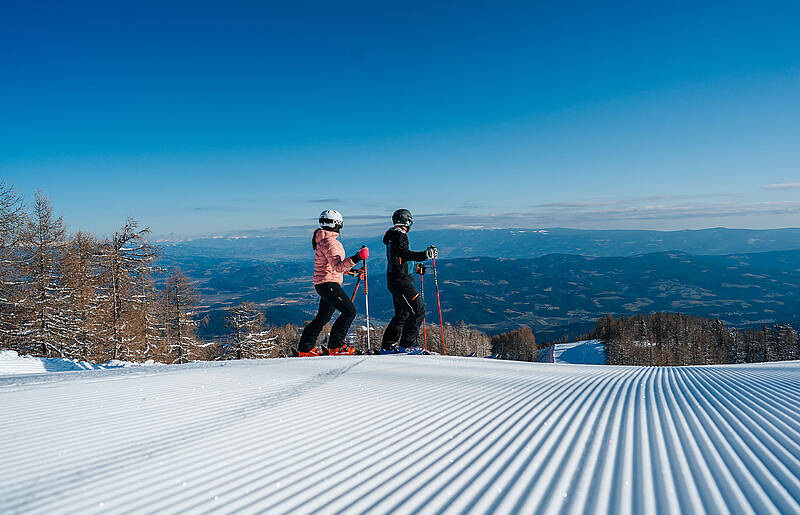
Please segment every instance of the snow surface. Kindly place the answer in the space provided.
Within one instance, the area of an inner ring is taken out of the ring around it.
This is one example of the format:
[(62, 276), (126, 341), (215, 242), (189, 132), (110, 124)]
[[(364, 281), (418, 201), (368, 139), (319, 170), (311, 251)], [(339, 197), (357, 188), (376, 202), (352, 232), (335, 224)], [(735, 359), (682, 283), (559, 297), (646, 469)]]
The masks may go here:
[(601, 366), (511, 362), (469, 358), (394, 355), (272, 359), (1, 377), (0, 513), (188, 512), (411, 513), (504, 513), (545, 511), (635, 513), (721, 512), (800, 513), (800, 362), (675, 368)]
[[(554, 363), (579, 364), (591, 364), (602, 365), (606, 364), (605, 346), (600, 340), (584, 340), (580, 341), (561, 344), (554, 344), (553, 354), (552, 358)], [(539, 362), (549, 362), (551, 358), (549, 348), (543, 348), (539, 350)]]
[(103, 364), (94, 364), (89, 362), (62, 358), (47, 358), (27, 356), (19, 356), (16, 351), (0, 350), (0, 376), (23, 374), (39, 374), (51, 372), (57, 372), (114, 368), (148, 366), (156, 365), (155, 361), (149, 360), (143, 363), (139, 363), (116, 360), (111, 360)]

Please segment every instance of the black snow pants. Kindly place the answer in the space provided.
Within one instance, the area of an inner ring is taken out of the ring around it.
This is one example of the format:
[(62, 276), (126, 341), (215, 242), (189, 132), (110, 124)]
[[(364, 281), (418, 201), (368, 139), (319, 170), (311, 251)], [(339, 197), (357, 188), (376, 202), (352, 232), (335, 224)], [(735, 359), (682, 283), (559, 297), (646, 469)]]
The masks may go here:
[(400, 347), (406, 347), (416, 346), (425, 311), (424, 304), (421, 296), (412, 284), (404, 281), (389, 281), (387, 285), (393, 299), (395, 314), (385, 329), (382, 341), (382, 348), (388, 350), (399, 344)]
[(329, 322), (336, 309), (341, 313), (337, 318), (332, 327), (328, 344), (328, 348), (338, 348), (344, 345), (347, 333), (356, 315), (356, 309), (349, 297), (338, 283), (328, 282), (314, 286), (321, 298), (317, 315), (303, 330), (298, 347), (299, 352), (306, 352), (313, 348), (325, 324)]

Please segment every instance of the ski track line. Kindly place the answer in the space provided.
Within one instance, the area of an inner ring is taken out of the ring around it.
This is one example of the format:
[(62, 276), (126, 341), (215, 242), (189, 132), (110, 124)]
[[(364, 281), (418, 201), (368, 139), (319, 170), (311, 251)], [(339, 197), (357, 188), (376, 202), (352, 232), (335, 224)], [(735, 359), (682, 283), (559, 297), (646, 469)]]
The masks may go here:
[(589, 407), (593, 404), (598, 407), (597, 399), (600, 394), (606, 394), (610, 391), (600, 387), (600, 383), (589, 378), (576, 393), (575, 401), (567, 405), (563, 412), (553, 414), (558, 420), (551, 426), (550, 430), (539, 433), (531, 444), (540, 450), (536, 453), (529, 453), (519, 465), (516, 477), (511, 481), (512, 487), (507, 496), (499, 506), (500, 511), (520, 511), (529, 512), (535, 509), (538, 505), (530, 499), (540, 499), (545, 501), (540, 508), (546, 509), (547, 504), (559, 503), (563, 501), (555, 490), (560, 480), (568, 484), (577, 467), (574, 459), (568, 459), (572, 453), (585, 450), (587, 442), (578, 436), (589, 428), (585, 421), (592, 411)]
[[(463, 462), (464, 454), (459, 455), (454, 452), (458, 449), (464, 451), (470, 452), (471, 450), (468, 442), (462, 439), (459, 443), (450, 449), (447, 462), (441, 462), (452, 464), (438, 474), (436, 468), (430, 471), (437, 482), (444, 485), (441, 491), (442, 495), (418, 501), (415, 510), (427, 508), (435, 506), (437, 511), (446, 509), (447, 505), (437, 506), (437, 498), (453, 500), (458, 499), (455, 491), (460, 486), (463, 490), (463, 485), (458, 485), (461, 481), (460, 476), (464, 475), (463, 470), (470, 464)], [(502, 443), (498, 442), (494, 447), (496, 451), (500, 451), (504, 454), (512, 453), (517, 454), (522, 446), (527, 442), (534, 427), (542, 427), (540, 421), (546, 419), (545, 415), (548, 411), (547, 405), (541, 410), (537, 410), (531, 413), (531, 408), (538, 404), (537, 396), (533, 396), (527, 406), (527, 410), (515, 415), (521, 422), (515, 422), (511, 428), (503, 431), (506, 442)], [(414, 501), (409, 494), (404, 493), (409, 502)], [(537, 426), (532, 423), (541, 418)], [(393, 504), (390, 499), (386, 499), (388, 503)]]
[(704, 506), (713, 506), (727, 514), (727, 509), (721, 501), (720, 487), (719, 482), (727, 481), (728, 477), (723, 472), (709, 488), (706, 481), (711, 477), (708, 464), (702, 456), (701, 442), (698, 442), (697, 436), (702, 436), (702, 430), (697, 430), (692, 424), (693, 411), (687, 410), (683, 404), (685, 400), (677, 387), (677, 369), (668, 369), (663, 384), (666, 399), (665, 403), (675, 431), (675, 439), (672, 445), (676, 453), (679, 453), (683, 477), (683, 487), (689, 490), (689, 512), (701, 512)]
[[(676, 409), (680, 411), (686, 431), (682, 436), (682, 443), (689, 448), (692, 473), (705, 506), (727, 507), (726, 499), (731, 493), (737, 482), (732, 474), (738, 467), (729, 469), (723, 461), (720, 451), (714, 444), (720, 441), (714, 427), (706, 423), (703, 408), (695, 404), (685, 390), (685, 371), (680, 368), (670, 369), (671, 385), (670, 394), (673, 398)], [(761, 494), (750, 490), (750, 501)], [(745, 488), (752, 486), (748, 479), (743, 482)], [(730, 456), (735, 460), (739, 460), (739, 456)]]
[[(525, 504), (527, 496), (536, 496), (541, 499), (548, 499), (552, 493), (543, 489), (556, 473), (552, 466), (558, 462), (560, 469), (565, 471), (565, 478), (570, 477), (566, 473), (569, 464), (562, 461), (569, 448), (562, 444), (578, 430), (583, 419), (589, 411), (582, 409), (597, 392), (597, 382), (588, 377), (585, 381), (578, 382), (572, 391), (564, 392), (569, 396), (564, 400), (554, 399), (550, 402), (554, 410), (547, 416), (545, 429), (536, 432), (528, 444), (537, 449), (537, 453), (513, 453), (516, 462), (514, 476), (505, 482), (511, 486), (505, 495), (496, 499), (494, 505), (500, 512), (524, 510), (531, 511), (535, 506)], [(539, 480), (535, 482), (531, 480), (538, 476)]]
[[(600, 511), (614, 512), (614, 508), (619, 506), (619, 484), (626, 480), (617, 478), (625, 474), (623, 466), (625, 439), (628, 435), (622, 434), (623, 421), (630, 397), (630, 393), (635, 383), (645, 371), (635, 370), (620, 381), (620, 387), (616, 392), (615, 404), (609, 414), (609, 418), (604, 435), (604, 445), (595, 468), (595, 476), (591, 484), (596, 485), (589, 497), (589, 504), (597, 506)], [(629, 481), (626, 485), (628, 492), (632, 486)]]
[[(731, 373), (721, 378), (724, 382), (731, 384), (734, 391), (746, 390), (752, 395), (759, 395), (764, 398), (786, 403), (796, 412), (800, 412), (798, 408), (800, 401), (800, 386), (793, 383), (792, 378), (796, 381), (796, 377), (791, 377), (787, 379), (772, 375), (749, 373), (731, 366)], [(720, 375), (712, 370), (698, 370), (698, 373), (702, 373), (711, 378), (716, 378)], [(752, 384), (757, 383), (758, 389)]]
[[(318, 442), (321, 440), (314, 440), (314, 442), (310, 442), (294, 455), (285, 454), (274, 456), (270, 459), (276, 460), (280, 463), (280, 460), (293, 459), (293, 465), (299, 460), (306, 459), (310, 460), (318, 456), (317, 449), (318, 451)], [(325, 441), (327, 446), (330, 438), (321, 437)], [(319, 422), (324, 427), (325, 420), (324, 419)], [(336, 394), (341, 398), (342, 396), (342, 391)], [(267, 467), (270, 463), (268, 460), (264, 463)], [(316, 392), (320, 395), (324, 395), (324, 392)], [(380, 420), (384, 420), (384, 416), (381, 416)], [(315, 406), (310, 405), (309, 408), (314, 408)], [(353, 435), (352, 431), (348, 436)], [(402, 422), (402, 418), (398, 420)]]
[[(496, 477), (507, 465), (509, 453), (522, 452), (528, 441), (535, 430), (543, 427), (553, 409), (550, 399), (563, 393), (558, 382), (554, 387), (549, 387), (541, 391), (539, 395), (533, 395), (523, 407), (527, 409), (515, 413), (508, 413), (501, 433), (494, 434), (492, 438), (482, 441), (478, 449), (464, 448), (467, 454), (463, 456), (452, 455), (429, 472), (435, 484), (444, 485), (438, 490), (434, 490), (425, 498), (419, 500), (420, 506), (439, 506), (444, 510), (449, 502), (467, 500), (462, 496), (456, 497), (456, 492), (465, 490), (464, 481), (473, 482), (478, 478)], [(470, 476), (462, 477), (464, 467), (475, 466), (479, 463), (480, 467), (473, 471)], [(492, 482), (488, 480), (479, 481), (475, 485), (476, 489), (482, 488)], [(438, 495), (440, 491), (444, 493), (452, 488), (453, 495)], [(463, 462), (466, 455), (471, 455), (470, 461)]]
[[(217, 477), (225, 479), (224, 483), (228, 483), (230, 475), (242, 474), (241, 470), (255, 474), (263, 470), (263, 464), (257, 460), (263, 456), (256, 455), (253, 447), (270, 449), (269, 445), (274, 436), (270, 429), (270, 424), (283, 422), (283, 418), (293, 412), (271, 411), (258, 414), (264, 420), (248, 420), (249, 424), (242, 428), (240, 424), (230, 429), (237, 435), (234, 439), (211, 440), (212, 446), (202, 452), (189, 448), (172, 449), (169, 454), (161, 457), (165, 460), (171, 460), (172, 466), (186, 471), (191, 469), (191, 475), (185, 475), (182, 482), (185, 487), (178, 497), (168, 493), (145, 500), (149, 510), (159, 506), (159, 500), (163, 503), (162, 509), (172, 509), (185, 499), (195, 499), (200, 497), (209, 480)], [(149, 483), (129, 487), (127, 495), (133, 499), (127, 506), (132, 509), (136, 507), (136, 500), (141, 501), (141, 497), (135, 494), (141, 488), (157, 487), (159, 481), (166, 481), (168, 477), (163, 470), (155, 469), (152, 476), (148, 474)], [(225, 458), (229, 455), (236, 456), (237, 469), (226, 468)], [(314, 421), (304, 420), (310, 426), (325, 420), (314, 419)], [(300, 429), (303, 427), (292, 425), (293, 429)], [(314, 390), (314, 394), (322, 393), (321, 390)], [(279, 407), (285, 409), (285, 404)]]
[[(410, 441), (410, 447), (418, 446), (419, 442), (429, 438), (428, 435), (438, 426), (429, 427), (426, 432), (414, 431), (414, 424), (403, 418), (403, 414), (397, 414), (399, 428), (395, 426), (390, 418), (377, 427), (366, 424), (359, 423), (359, 430), (358, 437), (365, 439), (365, 444), (371, 441), (376, 442), (369, 447), (372, 455), (381, 452), (381, 458), (376, 465), (387, 461), (389, 457), (402, 451), (402, 448), (397, 445), (404, 440), (408, 440), (407, 435), (413, 432), (415, 440)], [(335, 488), (338, 482), (337, 478), (340, 473), (345, 471), (347, 467), (355, 467), (358, 463), (358, 449), (344, 453), (336, 462), (339, 468), (333, 468), (329, 467), (325, 470), (327, 478), (315, 483), (315, 487), (320, 489), (320, 496), (324, 496), (326, 487)], [(431, 408), (429, 412), (436, 411), (440, 413), (447, 413), (448, 419), (452, 418), (453, 407), (449, 405), (444, 405), (440, 403), (430, 403)], [(379, 433), (383, 430), (387, 430), (392, 426), (392, 436), (384, 440), (375, 439), (375, 432)], [(355, 470), (350, 470), (351, 475), (360, 475), (365, 470), (356, 468)], [(281, 492), (282, 497), (291, 497), (292, 491)], [(262, 504), (273, 496), (269, 496), (255, 501)], [(318, 449), (312, 446), (307, 452), (317, 454)], [(360, 441), (351, 439), (349, 444), (356, 446)], [(309, 478), (300, 478), (299, 484), (304, 484), (303, 479), (309, 480)], [(306, 468), (307, 474), (313, 475), (316, 471), (309, 472)], [(393, 450), (387, 454), (387, 449)], [(336, 453), (336, 448), (331, 451)], [(302, 466), (302, 462), (297, 465)], [(328, 481), (333, 483), (328, 485)]]
[[(307, 472), (309, 466), (321, 461), (326, 461), (334, 456), (341, 458), (351, 451), (342, 452), (340, 448), (341, 436), (328, 434), (318, 438), (311, 444), (296, 448), (285, 444), (286, 450), (272, 451), (260, 457), (256, 464), (241, 465), (233, 476), (230, 471), (220, 472), (220, 477), (224, 476), (226, 483), (235, 485), (239, 479), (264, 483), (264, 478), (274, 473), (271, 466), (279, 467), (283, 461), (291, 464), (280, 470), (281, 474)], [(314, 427), (325, 427), (336, 422), (339, 415), (334, 411), (317, 411), (313, 422), (294, 426), (299, 434), (314, 434)], [(369, 427), (374, 423), (388, 421), (403, 422), (402, 415), (393, 414), (388, 410), (375, 410), (369, 415), (360, 420)], [(356, 445), (365, 438), (372, 438), (360, 431), (347, 433), (351, 444)], [(259, 434), (270, 434), (270, 426), (266, 423), (258, 431), (252, 430), (242, 436), (257, 438)], [(226, 453), (239, 451), (237, 447), (227, 447), (217, 454), (223, 457)], [(295, 445), (303, 442), (290, 436), (290, 442), (283, 441)], [(231, 491), (222, 491), (223, 496)], [(322, 391), (314, 393), (324, 395)], [(247, 457), (247, 462), (254, 461)], [(315, 404), (308, 407), (317, 407)], [(248, 442), (248, 447), (253, 442)], [(255, 443), (260, 443), (257, 439)]]
[[(384, 476), (399, 484), (404, 484), (404, 478), (396, 476), (408, 468), (403, 461), (408, 461), (412, 477), (418, 474), (431, 474), (427, 465), (435, 465), (436, 457), (428, 453), (428, 446), (433, 445), (445, 438), (448, 440), (447, 447), (451, 453), (458, 449), (463, 452), (463, 442), (480, 434), (486, 438), (494, 431), (503, 431), (503, 427), (509, 427), (509, 413), (524, 408), (532, 396), (516, 398), (502, 395), (502, 391), (487, 392), (487, 405), (481, 405), (482, 397), (471, 397), (468, 410), (460, 412), (454, 411), (452, 416), (442, 420), (441, 414), (418, 420), (420, 426), (425, 425), (434, 430), (425, 433), (424, 438), (420, 438), (418, 431), (412, 430), (409, 434), (414, 436), (406, 439), (414, 452), (399, 456), (403, 459), (396, 462), (383, 461), (375, 471), (378, 477)], [(447, 399), (448, 405), (457, 406), (465, 403), (455, 395)], [(442, 403), (444, 398), (432, 399), (434, 403)], [(534, 387), (530, 387), (525, 393), (531, 393)], [(370, 485), (364, 485), (361, 489), (368, 489)], [(406, 492), (413, 492), (410, 487)], [(451, 445), (454, 440), (458, 443)], [(542, 382), (543, 387), (548, 387)]]
[[(556, 394), (560, 383), (551, 379), (538, 386), (531, 380), (532, 395), (529, 388), (511, 388), (505, 394), (504, 401), (518, 397), (525, 396), (503, 410), (501, 419), (490, 420), (491, 425), (499, 423), (496, 430), (483, 434), (491, 428), (485, 423), (472, 432), (465, 434), (457, 434), (459, 440), (449, 450), (449, 458), (437, 467), (432, 467), (413, 479), (420, 482), (434, 481), (439, 484), (444, 484), (446, 489), (458, 489), (457, 481), (469, 481), (470, 476), (460, 471), (473, 467), (472, 477), (484, 474), (486, 470), (496, 465), (494, 461), (508, 445), (515, 440), (514, 428), (523, 425), (518, 431), (526, 430), (530, 427), (532, 419), (539, 414), (541, 405), (546, 410), (547, 400), (551, 393)], [(410, 489), (403, 493), (408, 502), (417, 499), (418, 506), (426, 506), (434, 502), (435, 491), (426, 498), (420, 495), (413, 495), (415, 491)], [(458, 464), (448, 468), (449, 463)], [(454, 499), (455, 494), (449, 498)]]
[[(605, 443), (610, 443), (612, 414), (619, 401), (619, 393), (625, 384), (624, 373), (618, 369), (615, 373), (611, 373), (598, 384), (603, 387), (605, 397), (593, 407), (595, 415), (592, 428), (587, 426), (584, 430), (596, 436), (593, 438), (587, 437), (586, 447), (580, 461), (581, 471), (576, 470), (572, 479), (559, 483), (554, 476), (546, 490), (547, 493), (562, 491), (568, 492), (568, 498), (562, 501), (566, 503), (562, 511), (579, 512), (587, 508), (593, 491), (595, 496), (601, 489), (598, 476), (602, 471), (603, 457), (608, 449)], [(554, 496), (548, 495), (550, 505), (555, 503)], [(540, 512), (545, 511), (546, 507), (542, 505)], [(557, 468), (560, 464), (553, 464)]]
[[(206, 470), (187, 477), (188, 483), (201, 485), (194, 490), (202, 490), (202, 479), (207, 482), (218, 478), (225, 483), (228, 490), (220, 490), (219, 497), (224, 498), (235, 486), (245, 481), (262, 483), (265, 476), (265, 469), (270, 470), (271, 462), (277, 459), (290, 460), (291, 465), (280, 470), (281, 473), (292, 473), (296, 470), (303, 470), (302, 464), (308, 465), (302, 460), (311, 461), (315, 460), (324, 462), (333, 456), (331, 449), (338, 449), (336, 436), (322, 437), (315, 443), (324, 442), (324, 447), (315, 449), (319, 452), (311, 456), (308, 455), (313, 448), (309, 446), (292, 454), (271, 452), (265, 455), (246, 454), (238, 461), (236, 469), (215, 468), (213, 475)], [(224, 457), (229, 454), (237, 455), (239, 452), (260, 444), (268, 445), (271, 433), (270, 428), (271, 422), (266, 420), (259, 428), (251, 427), (245, 432), (237, 433), (237, 443), (233, 444), (224, 442), (215, 447), (211, 455), (198, 456), (195, 463), (202, 466), (206, 456), (211, 459)], [(323, 427), (331, 421), (331, 413), (319, 411), (313, 423), (292, 425), (299, 433), (312, 434), (315, 427)], [(159, 502), (176, 502), (170, 493), (165, 492), (161, 497), (147, 499), (148, 506), (159, 506)], [(365, 417), (366, 422), (383, 420), (389, 414), (379, 411), (373, 414), (371, 419)], [(274, 416), (284, 416), (280, 412)], [(135, 491), (131, 491), (131, 496), (135, 496)], [(184, 460), (183, 467), (188, 464)], [(280, 468), (279, 462), (275, 467)], [(187, 489), (187, 494), (192, 492)]]
[[(379, 478), (382, 474), (386, 474), (386, 470), (393, 466), (397, 465), (391, 462), (384, 455), (381, 461), (376, 464), (376, 466), (381, 465), (382, 467), (377, 471), (373, 471), (373, 473), (377, 473)], [(428, 389), (432, 392), (439, 392), (458, 391), (450, 386), (450, 388), (443, 388), (437, 384), (437, 387)], [(408, 433), (404, 437), (405, 440), (410, 440), (412, 447), (417, 446), (419, 438), (418, 434), (413, 434), (413, 439), (409, 438)], [(443, 399), (434, 399), (431, 403), (432, 406), (443, 405)], [(452, 432), (452, 429), (445, 427), (442, 433), (437, 436), (442, 437), (448, 431)], [(396, 482), (402, 484), (402, 480), (395, 479), (391, 473), (388, 478)], [(455, 396), (455, 404), (463, 404), (462, 400)], [(423, 421), (418, 421), (421, 427), (425, 422), (424, 419)], [(395, 454), (404, 448), (396, 448)], [(463, 415), (458, 422), (462, 423), (463, 419)], [(506, 390), (511, 389), (511, 385), (507, 386)], [(448, 395), (447, 398), (453, 398), (453, 395)], [(473, 400), (477, 400), (473, 398), (471, 404), (475, 404)], [(500, 390), (501, 394), (504, 390)], [(380, 430), (376, 433), (380, 434)]]
[(713, 462), (716, 466), (715, 475), (725, 474), (727, 490), (723, 493), (726, 499), (731, 495), (734, 485), (738, 484), (756, 504), (753, 508), (758, 512), (774, 512), (767, 494), (757, 477), (764, 465), (754, 456), (752, 449), (741, 446), (741, 437), (730, 426), (731, 420), (720, 416), (718, 409), (720, 399), (708, 399), (690, 378), (695, 379), (696, 374), (689, 369), (680, 369), (679, 380), (683, 386), (684, 395), (700, 409), (695, 409), (697, 423), (702, 426), (704, 435), (714, 442), (714, 446), (718, 452), (713, 455)]
[[(309, 445), (307, 451), (308, 454), (312, 453), (312, 451), (316, 451), (316, 449), (313, 445)], [(268, 468), (269, 463), (268, 462), (264, 464), (266, 466), (263, 468)], [(341, 455), (347, 453), (341, 453), (341, 449), (338, 454), (339, 454), (341, 458)], [(300, 466), (304, 465), (303, 463), (299, 463), (298, 466)], [(286, 459), (286, 456), (281, 458)], [(301, 481), (302, 483), (302, 478), (299, 478)], [(338, 461), (342, 461), (340, 458)], [(332, 462), (336, 464), (336, 461)], [(313, 454), (316, 456), (316, 453)], [(341, 394), (338, 395), (341, 396)]]
[[(714, 444), (702, 447), (706, 455), (706, 460), (714, 470), (711, 476), (718, 479), (720, 474), (724, 474), (727, 480), (725, 484), (728, 489), (723, 495), (723, 499), (728, 499), (734, 482), (743, 488), (756, 513), (778, 512), (772, 501), (775, 495), (770, 496), (768, 490), (772, 490), (768, 484), (764, 489), (765, 464), (757, 458), (751, 449), (742, 443), (741, 437), (730, 426), (730, 420), (719, 416), (716, 407), (717, 401), (707, 399), (698, 390), (694, 382), (689, 380), (694, 375), (689, 369), (680, 369), (677, 379), (683, 387), (681, 391), (687, 401), (697, 406), (694, 410), (694, 422), (701, 428), (702, 435)], [(748, 439), (755, 444), (755, 440), (748, 435)], [(708, 481), (713, 480), (709, 476)]]
[[(785, 431), (800, 432), (800, 397), (793, 399), (786, 396), (770, 395), (774, 392), (764, 391), (763, 387), (759, 389), (754, 389), (745, 383), (719, 378), (718, 385), (714, 383), (715, 376), (706, 373), (698, 373), (697, 376), (707, 388), (716, 392), (728, 399), (728, 405), (736, 409), (751, 410), (758, 415), (761, 419), (770, 423), (785, 428), (772, 433), (779, 437)], [(780, 405), (782, 409), (775, 411), (768, 410), (763, 406)], [(748, 398), (746, 403), (740, 401), (745, 393)], [(796, 445), (797, 439), (793, 439), (791, 443)]]
[[(158, 456), (158, 452), (152, 453), (154, 452), (147, 452), (147, 458), (151, 458), (151, 456)], [(101, 477), (98, 483), (103, 483), (103, 481), (108, 481), (106, 477)], [(64, 487), (68, 489), (68, 491), (73, 491), (68, 487)], [(147, 450), (146, 447), (143, 449), (143, 453)], [(95, 471), (94, 475), (97, 475), (97, 472)], [(133, 460), (136, 461), (140, 461), (138, 460)], [(113, 477), (113, 473), (112, 476), (110, 477)]]
[[(40, 484), (58, 492), (65, 493), (73, 488), (76, 476), (84, 476), (88, 479), (98, 475), (108, 481), (113, 481), (113, 473), (125, 468), (130, 468), (131, 462), (135, 463), (148, 460), (151, 454), (158, 454), (160, 448), (166, 449), (174, 444), (177, 436), (185, 445), (193, 440), (204, 438), (208, 432), (224, 428), (230, 424), (231, 419), (236, 419), (248, 411), (263, 409), (285, 402), (337, 377), (358, 364), (360, 362), (351, 362), (345, 366), (324, 371), (310, 378), (306, 377), (304, 382), (272, 393), (263, 398), (255, 397), (250, 393), (249, 404), (242, 406), (226, 407), (225, 404), (230, 404), (231, 398), (219, 397), (212, 410), (203, 410), (195, 415), (187, 408), (187, 415), (191, 416), (191, 426), (181, 428), (180, 433), (171, 427), (166, 427), (166, 431), (152, 435), (148, 441), (130, 443), (121, 447), (109, 445), (96, 448), (99, 458), (92, 462), (78, 457), (73, 461), (78, 468), (59, 470), (54, 475), (52, 471), (39, 471), (40, 477), (25, 476), (21, 466), (10, 487), (14, 487), (21, 483)], [(3, 495), (0, 504), (0, 508), (17, 499), (12, 495)], [(122, 428), (120, 433), (123, 437), (135, 435), (142, 427), (133, 432)], [(34, 454), (35, 459), (28, 462), (36, 470), (36, 463), (43, 456)], [(153, 420), (144, 419), (139, 421), (143, 426), (149, 423), (158, 423), (159, 419)], [(77, 429), (66, 433), (65, 436), (74, 440)], [(1, 455), (16, 457), (3, 448)], [(65, 445), (67, 441), (55, 440), (56, 445)], [(81, 427), (80, 419), (72, 427)], [(143, 454), (140, 449), (147, 449), (147, 453)], [(25, 506), (26, 511), (34, 506)], [(21, 496), (24, 503), (26, 496)]]
[[(469, 492), (472, 484), (479, 481), (483, 471), (489, 469), (491, 462), (496, 458), (492, 456), (486, 456), (482, 453), (475, 456), (472, 460), (483, 462), (482, 469), (475, 470), (470, 476), (455, 476), (448, 488), (452, 489), (452, 495), (448, 495), (449, 499), (448, 503), (443, 506), (448, 512), (462, 512), (478, 503), (480, 496), (477, 492)], [(538, 415), (538, 409), (534, 409), (533, 416), (526, 424), (514, 439), (518, 442), (515, 449), (504, 450), (509, 446), (503, 442), (497, 446), (495, 452), (508, 452), (521, 455), (529, 455), (533, 450), (532, 434), (541, 426), (532, 424), (533, 417)], [(551, 396), (544, 391), (542, 396), (549, 400)], [(596, 387), (599, 383), (595, 382)]]
[[(197, 418), (208, 426), (213, 426), (209, 423), (215, 421), (211, 418), (206, 416), (199, 416), (195, 418)], [(229, 409), (228, 411), (232, 411), (242, 415), (247, 409), (240, 406), (238, 406), (232, 410)], [(219, 405), (220, 406), (214, 406), (214, 412), (224, 412), (223, 406)], [(124, 451), (117, 451), (117, 457), (126, 457)], [(256, 405), (264, 403), (264, 399), (256, 399)], [(125, 431), (120, 433), (121, 436), (128, 436), (127, 431)], [(143, 430), (145, 427), (137, 427), (136, 430), (137, 432)], [(85, 458), (79, 461), (83, 462), (85, 467)], [(290, 389), (288, 390), (290, 394), (294, 392)], [(278, 395), (285, 395), (285, 392), (284, 392)], [(219, 400), (216, 404), (222, 404)], [(97, 468), (98, 464), (95, 464), (93, 466)], [(137, 452), (132, 452), (133, 455), (137, 454)], [(123, 437), (119, 440), (125, 441)], [(192, 429), (196, 431), (197, 427)], [(204, 415), (204, 413), (200, 413), (200, 415)], [(131, 447), (137, 447), (136, 445)], [(274, 400), (279, 400), (278, 398)], [(221, 399), (221, 397), (218, 398)], [(230, 400), (230, 398), (227, 399)]]
[(81, 371), (0, 379), (1, 430), (7, 437), (0, 444), (0, 469), (15, 471), (0, 484), (1, 513), (491, 513), (800, 513), (800, 362), (743, 365), (659, 368), (520, 363), (436, 356), (350, 356)]
[[(785, 488), (797, 485), (797, 478), (786, 473), (786, 469), (769, 451), (766, 446), (754, 433), (756, 429), (752, 420), (746, 414), (738, 417), (721, 413), (719, 409), (720, 399), (709, 398), (703, 394), (697, 381), (689, 382), (686, 378), (695, 374), (685, 369), (685, 389), (688, 394), (694, 397), (696, 403), (701, 409), (696, 411), (701, 415), (708, 434), (715, 436), (715, 447), (729, 447), (729, 452), (719, 453), (715, 458), (721, 461), (726, 461), (731, 457), (736, 456), (755, 481), (754, 487), (760, 490), (758, 497), (765, 498), (761, 510), (777, 510), (782, 513), (791, 512), (800, 512), (800, 504), (792, 500)], [(774, 474), (784, 475), (782, 483)], [(800, 493), (800, 489), (794, 489)]]
[[(542, 435), (546, 434), (552, 428), (551, 423), (562, 398), (566, 398), (572, 390), (582, 387), (579, 381), (572, 388), (558, 392), (553, 395), (546, 395), (543, 404), (543, 409), (534, 411), (523, 427), (508, 436), (513, 436), (511, 443), (499, 442), (497, 449), (498, 455), (492, 457), (490, 462), (483, 471), (478, 472), (481, 476), (491, 473), (489, 480), (477, 481), (478, 486), (483, 482), (483, 486), (475, 489), (471, 492), (464, 492), (466, 485), (462, 485), (461, 493), (471, 493), (471, 495), (451, 496), (449, 511), (459, 511), (467, 507), (481, 511), (493, 504), (497, 504), (499, 495), (510, 495), (506, 490), (497, 485), (508, 485), (509, 490), (513, 485), (509, 479), (501, 479), (504, 475), (508, 478), (512, 478), (520, 474), (520, 466), (524, 464), (526, 459), (537, 445), (541, 445)], [(477, 476), (472, 480), (478, 480)]]
[[(779, 467), (784, 468), (783, 472), (787, 481), (794, 487), (796, 496), (800, 496), (800, 462), (800, 452), (800, 433), (798, 429), (798, 423), (800, 416), (793, 418), (786, 415), (781, 411), (774, 414), (763, 408), (763, 399), (758, 403), (737, 403), (736, 398), (731, 392), (731, 388), (723, 388), (716, 386), (706, 377), (700, 377), (696, 383), (698, 388), (702, 388), (708, 398), (714, 398), (719, 410), (732, 425), (745, 425), (757, 441), (770, 453), (770, 458), (776, 461)], [(785, 411), (793, 411), (790, 406), (784, 406)], [(721, 380), (720, 385), (725, 384)]]

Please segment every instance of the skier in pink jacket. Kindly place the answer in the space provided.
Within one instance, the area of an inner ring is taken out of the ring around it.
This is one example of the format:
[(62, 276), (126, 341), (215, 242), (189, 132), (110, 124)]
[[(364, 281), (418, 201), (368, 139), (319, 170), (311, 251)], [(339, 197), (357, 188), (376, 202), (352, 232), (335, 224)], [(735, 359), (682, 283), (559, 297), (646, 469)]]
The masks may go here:
[(342, 215), (336, 210), (326, 210), (321, 213), (319, 219), (320, 228), (315, 231), (311, 241), (315, 254), (314, 275), (312, 281), (321, 299), (317, 315), (304, 329), (298, 345), (298, 356), (305, 357), (317, 356), (324, 353), (315, 344), (325, 324), (329, 322), (335, 310), (341, 312), (332, 327), (328, 343), (328, 353), (332, 355), (353, 354), (355, 350), (344, 342), (350, 326), (356, 315), (356, 310), (350, 298), (342, 288), (343, 274), (359, 275), (361, 270), (353, 270), (353, 266), (370, 255), (368, 249), (364, 246), (353, 256), (346, 258), (344, 248), (337, 238), (343, 225)]

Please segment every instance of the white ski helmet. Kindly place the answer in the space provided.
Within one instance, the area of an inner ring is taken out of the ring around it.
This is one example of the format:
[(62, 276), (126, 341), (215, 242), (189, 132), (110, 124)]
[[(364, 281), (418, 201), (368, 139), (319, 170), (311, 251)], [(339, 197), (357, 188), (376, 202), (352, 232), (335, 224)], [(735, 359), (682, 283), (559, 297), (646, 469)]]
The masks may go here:
[(319, 214), (319, 224), (322, 229), (332, 230), (338, 232), (340, 231), (343, 225), (343, 217), (338, 211), (334, 210), (326, 210)]

